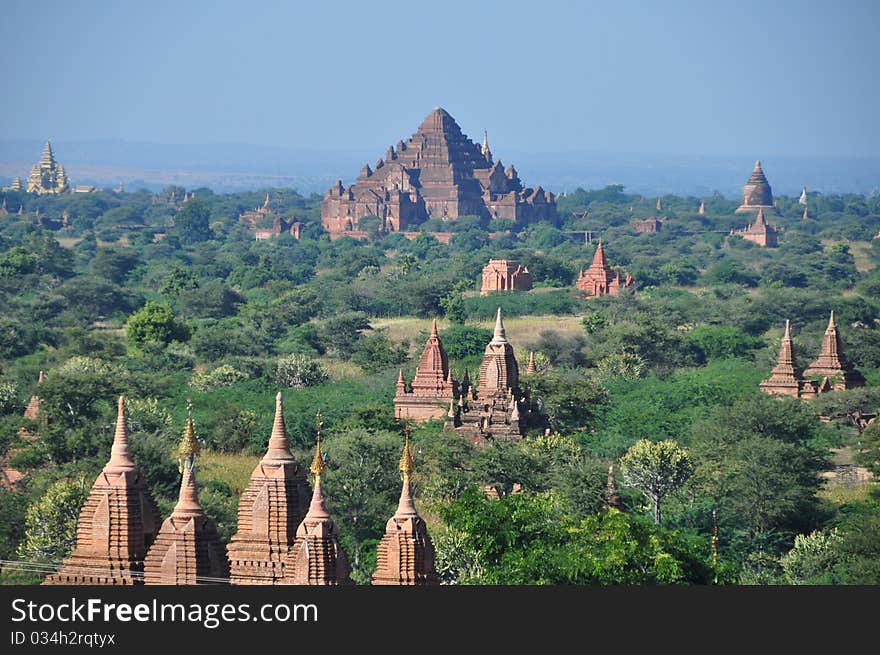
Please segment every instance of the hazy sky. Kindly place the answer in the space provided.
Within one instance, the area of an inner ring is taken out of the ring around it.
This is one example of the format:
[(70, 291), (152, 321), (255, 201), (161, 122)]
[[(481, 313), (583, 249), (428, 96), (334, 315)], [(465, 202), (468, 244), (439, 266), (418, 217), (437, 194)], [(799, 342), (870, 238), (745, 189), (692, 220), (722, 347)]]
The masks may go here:
[(0, 108), (0, 138), (51, 138), (61, 141), (107, 138), (168, 143), (252, 143), (328, 149), (366, 149), (382, 153), (388, 145), (410, 134), (434, 106), (444, 106), (474, 140), (487, 127), (494, 152), (575, 150), (722, 155), (808, 155), (875, 156), (880, 154), (880, 72), (880, 1), (628, 1), (588, 2), (537, 1), (325, 2), (127, 2), (6, 0), (0, 11), (0, 62), (5, 97)]

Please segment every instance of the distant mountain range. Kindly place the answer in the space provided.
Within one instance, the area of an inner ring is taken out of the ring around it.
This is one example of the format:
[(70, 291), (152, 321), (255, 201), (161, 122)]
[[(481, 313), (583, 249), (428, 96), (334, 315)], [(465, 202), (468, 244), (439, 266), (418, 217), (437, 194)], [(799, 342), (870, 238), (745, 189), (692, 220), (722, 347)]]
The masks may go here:
[[(123, 182), (127, 190), (146, 188), (155, 192), (173, 183), (191, 189), (207, 186), (220, 193), (270, 187), (292, 187), (303, 193), (323, 193), (337, 178), (351, 184), (364, 163), (373, 164), (384, 151), (315, 150), (246, 144), (181, 145), (106, 140), (53, 142), (54, 153), (74, 184), (90, 184), (111, 189)], [(729, 198), (738, 198), (755, 162), (743, 157), (602, 153), (580, 151), (545, 153), (509, 151), (495, 153), (506, 164), (514, 163), (525, 185), (540, 185), (555, 192), (601, 188), (610, 184), (623, 184), (627, 191), (650, 196), (667, 194), (707, 196), (716, 191)], [(880, 193), (880, 158), (800, 157), (765, 157), (756, 153), (776, 195), (799, 195), (802, 186), (824, 193)], [(16, 175), (25, 181), (32, 165), (40, 158), (44, 142), (27, 139), (0, 139), (0, 185), (7, 186)]]

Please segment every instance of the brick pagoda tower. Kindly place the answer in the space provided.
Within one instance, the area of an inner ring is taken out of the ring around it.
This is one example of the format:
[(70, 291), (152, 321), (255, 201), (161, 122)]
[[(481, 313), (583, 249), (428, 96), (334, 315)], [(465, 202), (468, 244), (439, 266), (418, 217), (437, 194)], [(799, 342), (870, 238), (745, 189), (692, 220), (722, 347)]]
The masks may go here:
[(827, 377), (833, 390), (844, 390), (864, 386), (865, 380), (862, 374), (849, 363), (843, 355), (840, 339), (832, 310), (830, 314), (829, 322), (823, 337), (820, 353), (818, 357), (802, 374), (806, 377)]
[(190, 585), (228, 580), (229, 567), (225, 549), (220, 540), (213, 520), (207, 517), (199, 502), (195, 477), (195, 461), (201, 448), (195, 435), (192, 417), (192, 406), (189, 402), (188, 415), (182, 440), (178, 451), (182, 476), (179, 499), (170, 517), (164, 521), (158, 534), (146, 557), (144, 568), (144, 580), (146, 585)]
[(577, 290), (584, 291), (587, 297), (595, 297), (607, 295), (618, 296), (622, 289), (634, 288), (634, 282), (631, 276), (627, 273), (625, 279), (621, 281), (620, 273), (613, 271), (607, 262), (601, 241), (596, 249), (592, 263), (586, 271), (581, 270), (576, 285)]
[(785, 332), (782, 338), (776, 366), (772, 369), (771, 376), (759, 384), (759, 389), (765, 393), (786, 395), (794, 397), (800, 397), (801, 384), (795, 361), (793, 343), (790, 328), (790, 321), (786, 320)]
[(284, 561), (296, 537), (296, 529), (306, 512), (309, 491), (305, 472), (291, 454), (283, 416), (282, 397), (280, 391), (276, 397), (276, 408), (273, 428), (267, 451), (254, 470), (247, 487), (241, 496), (238, 512), (238, 530), (227, 547), (230, 566), (230, 583), (235, 584), (278, 584), (284, 574)]
[(321, 421), (319, 412), (318, 419), (318, 433), (316, 451), (310, 470), (315, 478), (311, 501), (307, 514), (297, 529), (295, 541), (286, 558), (283, 584), (300, 585), (336, 585), (351, 584), (349, 563), (346, 555), (339, 544), (336, 527), (325, 507), (321, 478), (326, 468), (321, 450), (320, 433)]
[(486, 347), (479, 371), (478, 383), (475, 389), (463, 381), (460, 391), (458, 410), (446, 421), (446, 427), (468, 435), (477, 443), (490, 439), (513, 440), (522, 438), (527, 421), (536, 418), (531, 414), (528, 400), (522, 396), (519, 387), (519, 368), (511, 345), (507, 340), (500, 307), (497, 313), (493, 338)]
[(735, 211), (735, 213), (748, 213), (763, 209), (770, 211), (776, 211), (773, 199), (771, 187), (762, 169), (759, 159), (755, 164), (753, 171), (743, 189), (743, 198), (742, 203)]
[(125, 585), (142, 584), (145, 557), (157, 534), (160, 523), (159, 510), (149, 491), (145, 478), (132, 460), (129, 447), (124, 398), (120, 395), (115, 435), (109, 460), (98, 476), (80, 513), (77, 528), (77, 541), (73, 552), (57, 573), (49, 575), (43, 584), (50, 585)]
[(377, 548), (377, 568), (373, 575), (372, 585), (437, 585), (438, 581), (434, 565), (435, 552), (424, 521), (418, 514), (413, 501), (411, 487), (411, 478), (414, 471), (414, 464), (409, 444), (409, 429), (407, 428), (403, 452), (399, 466), (402, 477), (402, 490), (397, 510), (386, 524), (386, 531)]
[(457, 394), (457, 384), (453, 379), (448, 363), (448, 358), (438, 334), (436, 318), (432, 324), (431, 333), (425, 344), (415, 375), (409, 390), (406, 389), (402, 369), (399, 373), (396, 392), (394, 398), (395, 416), (401, 420), (409, 419), (420, 421), (446, 418), (447, 408)]

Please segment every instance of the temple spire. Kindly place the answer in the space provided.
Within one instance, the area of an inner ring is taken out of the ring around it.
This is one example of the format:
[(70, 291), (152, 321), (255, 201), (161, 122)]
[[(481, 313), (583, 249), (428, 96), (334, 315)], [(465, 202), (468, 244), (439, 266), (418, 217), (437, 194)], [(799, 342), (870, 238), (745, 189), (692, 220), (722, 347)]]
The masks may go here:
[(431, 330), (430, 337), (434, 338), (438, 338), (439, 334), (438, 333), (437, 321), (435, 317), (432, 322), (432, 326)]
[(295, 461), (290, 450), (290, 445), (286, 430), (283, 414), (283, 404), (281, 391), (276, 394), (276, 406), (272, 432), (270, 437), (267, 451), (262, 460), (264, 462)]
[(173, 516), (181, 517), (199, 515), (204, 513), (198, 499), (195, 477), (195, 461), (200, 451), (200, 446), (195, 434), (192, 416), (192, 401), (188, 400), (188, 414), (182, 438), (178, 450), (182, 478), (178, 502), (173, 511)]
[(700, 216), (705, 214), (705, 204), (704, 200), (701, 200), (698, 212)]
[(490, 341), (493, 343), (507, 343), (505, 327), (503, 323), (502, 312), (500, 306), (497, 310), (495, 326), (492, 340)]
[(135, 465), (132, 459), (129, 447), (127, 421), (124, 396), (120, 395), (118, 399), (118, 409), (116, 426), (113, 444), (111, 448), (111, 456), (104, 468), (104, 472), (114, 472), (135, 471)]
[(402, 488), (397, 510), (394, 516), (398, 518), (417, 515), (412, 496), (411, 485), (411, 479), (414, 472), (414, 463), (410, 447), (410, 429), (408, 425), (405, 428), (405, 443), (399, 464), (399, 468), (402, 479)]
[(616, 483), (613, 465), (609, 466), (605, 496), (606, 504), (609, 509), (614, 508), (619, 510), (621, 506), (621, 500), (617, 491)]
[(534, 355), (534, 351), (530, 351), (529, 356), (526, 372), (528, 374), (534, 374), (537, 372)]
[(321, 428), (323, 424), (322, 416), (320, 410), (316, 414), (316, 425), (317, 433), (315, 454), (310, 466), (310, 470), (314, 478), (313, 492), (308, 512), (305, 518), (329, 518), (324, 501), (321, 477), (327, 468), (324, 459), (321, 447)]

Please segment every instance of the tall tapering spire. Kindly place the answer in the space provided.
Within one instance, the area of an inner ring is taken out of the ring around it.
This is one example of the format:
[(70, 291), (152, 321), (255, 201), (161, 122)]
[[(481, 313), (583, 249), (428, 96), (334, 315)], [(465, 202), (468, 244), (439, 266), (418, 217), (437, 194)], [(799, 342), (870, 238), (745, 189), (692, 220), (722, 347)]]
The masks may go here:
[(111, 456), (104, 468), (104, 472), (115, 472), (132, 471), (136, 468), (132, 459), (129, 444), (129, 438), (124, 396), (120, 395), (118, 399), (118, 412), (113, 444), (111, 448)]
[(267, 451), (262, 461), (267, 462), (272, 462), (295, 461), (290, 450), (290, 445), (286, 430), (286, 427), (283, 415), (283, 406), (282, 393), (279, 391), (276, 395), (276, 406), (272, 432), (270, 437)]
[(321, 428), (323, 421), (319, 410), (316, 415), (317, 438), (315, 455), (310, 469), (314, 477), (313, 492), (309, 510), (297, 528), (295, 542), (287, 553), (285, 560), (285, 572), (282, 584), (333, 585), (350, 584), (350, 569), (347, 558), (339, 543), (335, 525), (325, 506), (321, 478), (326, 468), (321, 447)]
[(398, 507), (395, 513), (386, 524), (386, 531), (377, 549), (377, 566), (372, 578), (373, 585), (428, 585), (437, 584), (437, 578), (434, 566), (434, 550), (423, 519), (418, 515), (412, 498), (411, 481), (414, 470), (414, 462), (410, 446), (410, 432), (408, 424), (405, 429), (405, 442), (399, 465), (402, 481), (402, 488)]
[(500, 307), (497, 310), (495, 326), (491, 343), (507, 343), (506, 332), (503, 322), (502, 311)]
[(865, 382), (863, 375), (857, 370), (852, 365), (844, 356), (833, 310), (831, 310), (829, 320), (823, 338), (819, 355), (804, 372), (804, 376), (815, 378), (827, 378), (833, 390), (843, 390), (863, 386)]
[(194, 464), (195, 458), (199, 455), (201, 448), (200, 444), (195, 434), (192, 412), (192, 402), (190, 398), (187, 403), (187, 416), (183, 436), (178, 451), (179, 470), (183, 472), (187, 464)]
[(531, 375), (537, 373), (536, 363), (535, 362), (534, 351), (530, 351), (527, 366), (526, 373)]
[(178, 500), (170, 517), (164, 521), (156, 539), (145, 558), (144, 571), (145, 585), (190, 585), (203, 583), (205, 578), (226, 579), (229, 574), (229, 564), (224, 546), (220, 540), (213, 520), (207, 517), (199, 501), (195, 473), (195, 463), (199, 450), (192, 418), (192, 404), (191, 399), (188, 403), (188, 414), (178, 453), (181, 460), (182, 477)]
[(698, 212), (700, 216), (705, 214), (705, 204), (704, 200), (701, 200)]
[(790, 321), (786, 320), (785, 330), (780, 343), (780, 348), (776, 366), (772, 370), (770, 378), (761, 382), (758, 387), (764, 392), (770, 394), (781, 394), (799, 398), (801, 386), (796, 365), (790, 325)]
[(408, 425), (405, 428), (405, 443), (399, 464), (399, 468), (402, 479), (402, 488), (398, 506), (395, 517), (413, 516), (417, 515), (412, 496), (411, 485), (411, 479), (414, 472), (414, 462), (410, 447), (410, 429)]
[(308, 470), (295, 460), (290, 451), (283, 415), (282, 398), (280, 392), (276, 397), (275, 418), (267, 452), (254, 468), (247, 486), (240, 498), (238, 512), (238, 529), (228, 545), (232, 584), (279, 584), (284, 575), (284, 563), (287, 552), (295, 540), (297, 527), (307, 511), (310, 493), (306, 475)]
[(130, 585), (143, 583), (144, 559), (158, 532), (161, 520), (158, 508), (151, 494), (145, 478), (131, 458), (124, 396), (119, 396), (116, 430), (109, 460), (97, 478), (79, 514), (75, 548), (58, 572), (47, 577), (44, 584), (55, 585)]

